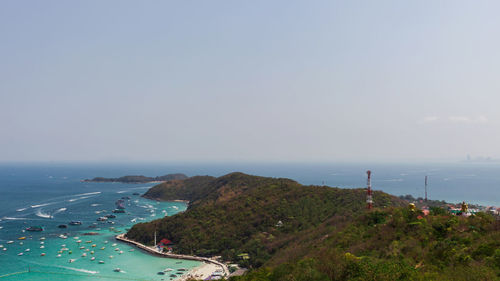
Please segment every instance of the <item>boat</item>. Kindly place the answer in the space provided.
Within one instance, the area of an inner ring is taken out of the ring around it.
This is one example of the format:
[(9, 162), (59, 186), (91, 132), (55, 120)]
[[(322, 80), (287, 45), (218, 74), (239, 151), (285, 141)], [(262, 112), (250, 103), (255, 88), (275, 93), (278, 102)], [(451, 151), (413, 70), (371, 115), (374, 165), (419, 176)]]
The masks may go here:
[(23, 245), (23, 242), (20, 242), (19, 245)]
[(7, 251), (7, 248), (3, 248), (3, 251)]
[(39, 232), (43, 231), (45, 229), (41, 226), (31, 226), (25, 229), (26, 231)]
[(121, 269), (120, 268), (116, 268), (112, 271), (117, 272), (121, 272)]
[(99, 221), (106, 221), (109, 219), (106, 217), (100, 217), (96, 220)]
[(108, 219), (111, 218), (116, 218), (116, 216), (112, 214), (104, 216), (108, 218)]
[(97, 263), (102, 264), (106, 263), (105, 262), (101, 260)]
[(82, 257), (86, 257), (87, 256), (85, 252), (84, 254), (83, 252)]
[(18, 240), (25, 240), (27, 238), (25, 237), (19, 237)]
[(163, 272), (169, 272), (175, 270), (171, 268), (167, 268), (163, 270), (165, 271)]
[(115, 247), (116, 246), (118, 245), (115, 243), (114, 242), (111, 246)]
[(22, 256), (23, 255), (22, 251), (21, 253), (18, 253), (18, 256)]
[(79, 249), (85, 249), (85, 247), (84, 246), (80, 246)]
[(45, 253), (41, 253), (41, 256), (45, 256), (46, 254)]
[(67, 262), (72, 263), (77, 259), (71, 259)]
[(59, 225), (58, 224), (58, 228), (67, 228), (67, 225), (63, 224)]
[(137, 195), (141, 195), (139, 193), (135, 192), (131, 195), (139, 196)]
[(92, 256), (91, 261), (94, 261), (95, 259), (95, 257), (93, 257)]
[(59, 254), (55, 257), (59, 257), (57, 258), (61, 257), (61, 254)]
[(7, 241), (7, 244), (11, 244), (15, 242), (13, 241)]
[(3, 248), (5, 246), (1, 245), (0, 244), (0, 248)]
[(39, 243), (42, 245), (45, 243), (43, 241)]
[(42, 238), (38, 239), (42, 241), (45, 240), (45, 237), (41, 237)]
[(125, 196), (120, 199), (126, 200), (130, 200), (131, 198), (129, 196)]
[(59, 234), (59, 238), (63, 239), (67, 239), (68, 237), (62, 234), (60, 236)]
[(110, 259), (114, 258), (114, 256), (110, 255), (109, 257)]
[(43, 245), (39, 247), (41, 248), (39, 249), (44, 249), (46, 247)]
[(82, 225), (82, 222), (80, 221), (73, 221), (69, 222), (69, 225)]
[(28, 248), (24, 250), (26, 251), (24, 252), (29, 252), (31, 250)]
[(81, 243), (82, 241), (81, 240), (77, 240), (76, 243)]
[(125, 210), (123, 209), (116, 209), (111, 212), (115, 213), (125, 213)]
[(161, 271), (156, 274), (160, 275), (165, 275), (165, 272)]

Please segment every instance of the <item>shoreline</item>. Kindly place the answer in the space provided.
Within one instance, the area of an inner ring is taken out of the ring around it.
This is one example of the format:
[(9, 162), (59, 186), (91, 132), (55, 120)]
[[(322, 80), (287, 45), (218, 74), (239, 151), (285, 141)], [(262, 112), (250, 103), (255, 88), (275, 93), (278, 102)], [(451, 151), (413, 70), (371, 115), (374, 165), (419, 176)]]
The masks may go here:
[(184, 281), (190, 278), (204, 279), (210, 277), (214, 272), (218, 270), (222, 270), (224, 278), (230, 275), (229, 270), (225, 264), (221, 262), (211, 259), (203, 257), (194, 256), (159, 252), (153, 248), (133, 240), (131, 240), (125, 237), (125, 233), (121, 233), (123, 234), (116, 235), (115, 239), (119, 241), (133, 245), (153, 255), (161, 257), (168, 258), (187, 260), (192, 260), (202, 262), (203, 264), (199, 266), (189, 270), (186, 275), (181, 276), (181, 278), (176, 280)]

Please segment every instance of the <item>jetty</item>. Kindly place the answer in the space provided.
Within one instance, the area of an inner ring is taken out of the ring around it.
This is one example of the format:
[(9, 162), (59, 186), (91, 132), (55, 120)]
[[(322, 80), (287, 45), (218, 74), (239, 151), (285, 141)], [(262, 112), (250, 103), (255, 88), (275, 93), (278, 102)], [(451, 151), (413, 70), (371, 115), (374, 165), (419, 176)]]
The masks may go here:
[(230, 273), (228, 267), (223, 263), (216, 260), (204, 257), (195, 256), (179, 254), (167, 253), (162, 252), (158, 251), (152, 247), (149, 247), (143, 244), (133, 240), (131, 240), (125, 237), (125, 233), (121, 234), (117, 235), (116, 234), (115, 239), (126, 243), (131, 244), (153, 255), (168, 258), (187, 260), (191, 260), (209, 263), (216, 265), (222, 268), (224, 276), (229, 276)]

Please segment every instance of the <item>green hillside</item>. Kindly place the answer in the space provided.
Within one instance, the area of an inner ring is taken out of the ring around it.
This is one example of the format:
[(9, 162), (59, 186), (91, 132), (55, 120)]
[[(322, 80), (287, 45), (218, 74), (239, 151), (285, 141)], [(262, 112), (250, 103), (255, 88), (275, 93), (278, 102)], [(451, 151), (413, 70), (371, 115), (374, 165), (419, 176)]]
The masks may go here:
[(233, 173), (219, 178), (205, 177), (195, 177), (180, 181), (172, 181), (155, 186), (146, 193), (145, 197), (161, 200), (181, 199), (190, 201), (188, 211), (152, 222), (137, 224), (127, 233), (127, 237), (151, 245), (155, 229), (159, 238), (168, 238), (176, 244), (175, 252), (205, 256), (221, 255), (226, 260), (254, 269), (244, 276), (231, 278), (236, 281), (321, 280), (500, 280), (500, 222), (490, 215), (482, 214), (467, 218), (451, 216), (437, 207), (427, 218), (419, 211), (410, 211), (405, 200), (380, 192), (374, 192), (375, 209), (365, 210), (365, 189), (343, 189), (320, 186), (305, 186), (291, 180), (252, 176), (239, 173)]
[[(165, 237), (175, 242), (177, 252), (204, 256), (221, 255), (227, 260), (238, 260), (238, 254), (249, 253), (250, 259), (244, 263), (257, 268), (270, 260), (275, 253), (301, 237), (303, 232), (314, 229), (333, 217), (338, 218), (338, 223), (352, 217), (354, 213), (365, 208), (365, 191), (361, 189), (344, 189), (316, 186), (303, 186), (292, 180), (251, 176), (240, 173), (233, 173), (216, 179), (196, 178), (158, 185), (145, 194), (149, 199), (158, 194), (158, 199), (179, 199), (192, 200), (187, 211), (177, 215), (148, 223), (137, 224), (127, 233), (127, 237), (149, 244), (153, 243), (155, 227), (159, 237)], [(376, 206), (402, 205), (404, 201), (381, 192), (374, 192)], [(193, 181), (201, 182), (199, 186), (193, 187)]]

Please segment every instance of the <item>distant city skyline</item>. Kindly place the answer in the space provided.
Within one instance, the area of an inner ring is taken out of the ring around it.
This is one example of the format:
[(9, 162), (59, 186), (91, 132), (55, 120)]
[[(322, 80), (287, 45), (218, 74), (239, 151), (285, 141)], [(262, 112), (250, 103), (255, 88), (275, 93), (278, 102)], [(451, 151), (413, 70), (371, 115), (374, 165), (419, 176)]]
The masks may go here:
[(286, 1), (186, 1), (176, 2), (154, 1), (4, 1), (0, 3), (0, 129), (0, 162), (20, 161), (193, 162), (244, 162), (463, 161), (467, 154), (500, 159), (500, 82), (497, 77), (500, 72), (499, 2), (495, 1)]

